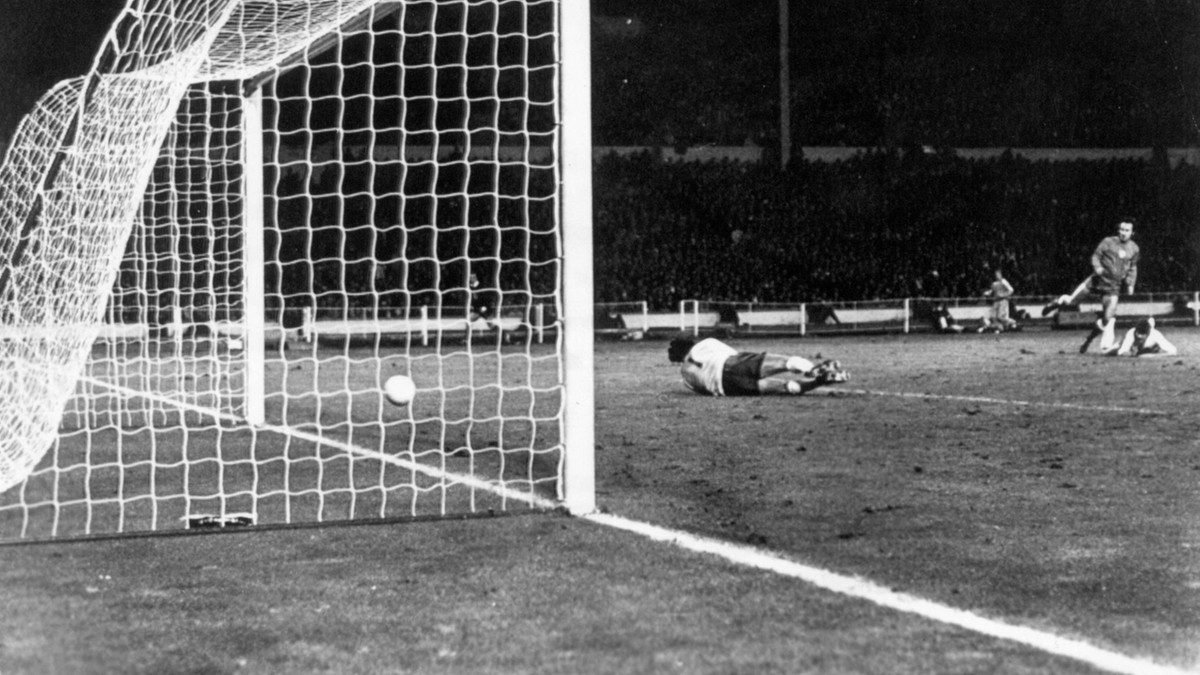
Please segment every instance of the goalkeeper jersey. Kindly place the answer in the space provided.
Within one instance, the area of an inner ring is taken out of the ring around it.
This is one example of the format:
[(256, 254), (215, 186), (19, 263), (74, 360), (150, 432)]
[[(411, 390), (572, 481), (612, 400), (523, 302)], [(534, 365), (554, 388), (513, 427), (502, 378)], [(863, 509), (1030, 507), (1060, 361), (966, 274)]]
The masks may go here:
[(1117, 352), (1121, 356), (1138, 356), (1144, 354), (1153, 354), (1157, 353), (1176, 354), (1178, 349), (1164, 337), (1161, 332), (1152, 328), (1142, 344), (1137, 344), (1136, 328), (1132, 328), (1127, 331)]
[(723, 374), (726, 361), (732, 356), (738, 354), (737, 350), (714, 338), (707, 338), (695, 344), (688, 353), (681, 368), (683, 379), (686, 385), (694, 391), (719, 396), (725, 395), (723, 384)]

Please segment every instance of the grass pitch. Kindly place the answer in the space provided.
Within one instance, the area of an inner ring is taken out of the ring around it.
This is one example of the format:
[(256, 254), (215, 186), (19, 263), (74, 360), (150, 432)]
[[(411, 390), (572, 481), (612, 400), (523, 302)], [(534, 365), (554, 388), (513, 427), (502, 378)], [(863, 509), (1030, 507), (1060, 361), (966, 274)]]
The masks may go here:
[[(738, 347), (840, 359), (855, 378), (846, 385), (802, 398), (714, 399), (686, 392), (660, 341), (597, 345), (597, 482), (601, 509), (621, 516), (753, 547), (983, 615), (1185, 670), (1200, 668), (1200, 445), (1194, 425), (1200, 333), (1189, 327), (1168, 332), (1183, 355), (1156, 359), (1120, 359), (1075, 353), (1083, 334), (1053, 331), (987, 336), (852, 336), (730, 341)], [(275, 530), (2, 547), (0, 673), (562, 673), (1099, 673), (1094, 666), (854, 600), (791, 580), (559, 515), (524, 515), (454, 521)]]

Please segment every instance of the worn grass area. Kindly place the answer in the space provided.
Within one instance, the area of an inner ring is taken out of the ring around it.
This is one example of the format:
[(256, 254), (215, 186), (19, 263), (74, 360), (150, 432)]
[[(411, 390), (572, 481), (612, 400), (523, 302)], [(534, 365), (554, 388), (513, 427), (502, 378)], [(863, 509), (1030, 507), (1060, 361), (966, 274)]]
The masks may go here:
[[(1200, 665), (1200, 450), (1194, 423), (1200, 332), (1181, 328), (1170, 335), (1185, 355), (1151, 361), (1076, 354), (1079, 333), (1039, 332), (1005, 335), (837, 337), (735, 342), (739, 347), (840, 358), (855, 379), (832, 393), (801, 398), (711, 399), (686, 393), (660, 342), (598, 344), (596, 353), (599, 505), (614, 514), (756, 547), (988, 616), (1091, 642), (1114, 651), (1184, 668)], [(1089, 666), (828, 593), (799, 583), (556, 514), (0, 547), (0, 673), (410, 673), (414, 672), (599, 673), (1088, 673)]]
[[(1196, 431), (1197, 334), (1188, 330), (1175, 335), (1186, 349), (1182, 357), (1135, 360), (1076, 354), (1081, 335), (1049, 332), (988, 336), (922, 336), (742, 343), (738, 346), (840, 358), (856, 377), (840, 393), (802, 399), (706, 399), (669, 386), (640, 401), (618, 392), (634, 384), (621, 376), (604, 380), (601, 417), (626, 419), (628, 432), (605, 427), (602, 453), (612, 479), (601, 482), (604, 502), (621, 504), (627, 516), (787, 552), (806, 562), (857, 574), (955, 606), (1088, 640), (1129, 654), (1156, 655), (1183, 666), (1200, 663), (1200, 444)], [(650, 355), (614, 351), (609, 359), (654, 362)], [(659, 365), (665, 379), (674, 371), (669, 365)], [(635, 497), (643, 491), (657, 494), (654, 500)]]

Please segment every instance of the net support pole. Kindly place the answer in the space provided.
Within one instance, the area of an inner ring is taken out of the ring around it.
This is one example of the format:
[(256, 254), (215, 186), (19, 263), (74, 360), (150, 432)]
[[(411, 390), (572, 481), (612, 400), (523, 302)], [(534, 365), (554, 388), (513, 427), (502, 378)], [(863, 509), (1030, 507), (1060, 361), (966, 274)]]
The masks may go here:
[(265, 289), (264, 204), (263, 105), (261, 87), (243, 97), (243, 151), (242, 164), (244, 168), (243, 233), (243, 357), (245, 361), (245, 413), (247, 422), (255, 426), (265, 424)]
[(561, 132), (562, 200), (561, 229), (563, 242), (564, 372), (565, 383), (563, 499), (568, 512), (579, 515), (595, 511), (594, 450), (595, 446), (593, 274), (590, 24), (590, 2), (586, 0), (567, 0), (560, 4), (561, 36)]

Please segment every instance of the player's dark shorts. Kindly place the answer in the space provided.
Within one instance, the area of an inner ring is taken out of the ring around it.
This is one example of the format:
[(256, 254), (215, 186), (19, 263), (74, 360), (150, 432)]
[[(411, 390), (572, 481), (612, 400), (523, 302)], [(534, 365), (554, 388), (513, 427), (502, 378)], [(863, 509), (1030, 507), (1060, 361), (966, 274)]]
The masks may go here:
[(727, 359), (724, 365), (722, 377), (722, 385), (726, 396), (747, 396), (760, 394), (758, 383), (762, 370), (762, 366), (766, 353), (739, 352)]
[(1121, 280), (1113, 280), (1103, 276), (1093, 274), (1090, 278), (1088, 289), (1092, 294), (1104, 296), (1109, 295), (1119, 295), (1121, 287)]

